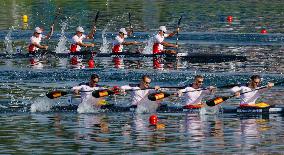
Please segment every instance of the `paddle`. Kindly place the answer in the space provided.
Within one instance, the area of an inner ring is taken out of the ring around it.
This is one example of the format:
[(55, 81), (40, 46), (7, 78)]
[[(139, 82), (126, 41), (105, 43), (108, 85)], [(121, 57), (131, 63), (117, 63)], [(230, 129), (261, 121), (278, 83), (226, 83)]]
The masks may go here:
[[(208, 106), (214, 106), (220, 104), (225, 101), (231, 98), (235, 97), (235, 95), (230, 95), (232, 96), (222, 96), (216, 97), (205, 102)], [(241, 93), (239, 94), (242, 95), (250, 92), (254, 92), (252, 91), (263, 89), (268, 87), (264, 86), (261, 86), (263, 87), (260, 87), (256, 89), (249, 91)], [(280, 82), (278, 82), (273, 85), (279, 85), (283, 83), (284, 83), (284, 81)]]
[[(60, 11), (61, 13), (61, 8), (57, 8), (54, 19), (53, 20), (51, 28), (49, 33), (48, 36), (46, 43), (46, 45), (49, 45), (50, 39), (52, 35), (53, 35), (55, 22), (57, 21), (59, 14), (61, 14)], [(42, 54), (44, 55), (51, 52), (50, 50), (44, 50), (46, 51)]]
[(99, 16), (100, 11), (97, 11), (95, 18), (94, 25), (95, 27)]
[[(178, 21), (177, 28), (181, 27), (180, 26), (181, 21), (182, 17), (181, 15)], [(179, 33), (177, 30), (177, 34), (176, 45), (178, 45)]]
[[(96, 90), (92, 92), (92, 96), (96, 98), (104, 97), (107, 96), (115, 94), (118, 94), (119, 93), (119, 89), (118, 87), (114, 87), (113, 90), (108, 89), (102, 90)], [(126, 92), (137, 91), (141, 90), (156, 89), (152, 87), (148, 87), (150, 88), (140, 89), (130, 89), (124, 91)], [(186, 87), (180, 87), (182, 86), (178, 87), (170, 86), (166, 86), (164, 87), (159, 87), (161, 88), (176, 89), (181, 89)]]
[[(153, 93), (148, 95), (148, 99), (152, 101), (155, 101), (160, 100), (173, 95), (176, 95), (176, 93), (159, 92), (158, 92), (157, 93)], [(230, 88), (235, 86), (239, 84), (229, 84), (227, 85), (216, 87), (222, 89), (226, 88)], [(185, 93), (199, 91), (206, 90), (210, 88), (202, 88), (200, 89), (193, 90), (182, 92)]]
[(129, 25), (131, 30), (131, 35), (133, 35), (134, 31), (133, 32), (133, 27), (131, 21), (131, 15), (129, 11), (128, 16)]
[[(64, 96), (68, 94), (70, 94), (74, 93), (74, 92), (70, 90), (66, 91), (59, 90), (55, 90), (53, 91), (52, 91), (46, 94), (46, 95), (49, 99), (53, 99), (58, 98)], [(81, 92), (93, 92), (93, 90), (88, 90), (90, 91), (78, 91)], [(109, 87), (107, 86), (99, 86), (102, 87)]]
[[(93, 26), (93, 30), (96, 26), (97, 22), (100, 12), (101, 11), (97, 11), (94, 22)], [(92, 31), (92, 36), (94, 36), (94, 31)], [(90, 59), (94, 58), (93, 57), (93, 54), (95, 54), (94, 52), (92, 55), (92, 57)], [(96, 53), (96, 54), (97, 54), (100, 52)], [(94, 51), (90, 51), (92, 52)], [(93, 50), (94, 50), (94, 49), (93, 48)]]
[[(46, 95), (49, 99), (53, 99), (58, 98), (64, 96), (68, 94), (72, 94), (74, 92), (72, 91), (68, 91), (54, 90), (56, 91), (52, 91), (46, 94)], [(91, 91), (79, 91), (82, 92), (91, 92), (94, 90), (89, 90)]]
[[(54, 27), (55, 23), (56, 22), (61, 11), (61, 8), (57, 8), (55, 15), (55, 16), (52, 23), (52, 27)], [(53, 34), (53, 29), (51, 29), (50, 34), (48, 40), (48, 42)]]

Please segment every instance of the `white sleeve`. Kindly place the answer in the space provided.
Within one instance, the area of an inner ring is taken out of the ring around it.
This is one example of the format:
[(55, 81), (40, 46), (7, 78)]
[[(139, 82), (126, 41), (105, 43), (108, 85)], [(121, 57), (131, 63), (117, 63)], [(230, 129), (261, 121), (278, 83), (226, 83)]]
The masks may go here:
[(82, 43), (82, 41), (83, 38), (84, 40), (84, 36), (81, 37), (82, 38), (82, 39), (79, 39), (81, 38), (77, 36), (78, 35), (76, 35), (72, 37), (74, 43), (80, 43), (78, 42)]
[(185, 93), (185, 92), (193, 90), (191, 87), (187, 87), (183, 89), (178, 90), (181, 91), (179, 92)]
[(123, 39), (118, 36), (116, 36), (115, 39), (119, 44), (122, 44), (124, 41), (124, 39)]
[(124, 90), (130, 90), (134, 88), (128, 85), (124, 85), (124, 86), (119, 87)]
[(30, 39), (31, 43), (33, 44), (38, 42), (38, 39), (36, 37), (32, 36)]
[(165, 39), (167, 37), (169, 37), (169, 34), (164, 34)]
[(236, 86), (230, 89), (230, 91), (234, 93), (242, 90), (241, 89), (239, 86)]
[(71, 91), (77, 90), (81, 90), (82, 88), (82, 86), (75, 86), (71, 88)]
[(87, 38), (88, 37), (84, 34), (82, 34), (82, 38), (81, 36), (82, 40)]

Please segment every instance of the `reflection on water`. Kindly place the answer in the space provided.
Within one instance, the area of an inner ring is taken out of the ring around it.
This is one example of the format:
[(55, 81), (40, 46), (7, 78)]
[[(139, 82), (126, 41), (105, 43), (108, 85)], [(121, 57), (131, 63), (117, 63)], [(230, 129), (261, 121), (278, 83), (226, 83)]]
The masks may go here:
[(9, 153), (16, 153), (20, 150), (24, 153), (44, 154), (70, 152), (87, 153), (134, 153), (147, 151), (149, 153), (172, 153), (176, 152), (183, 153), (201, 154), (208, 153), (220, 154), (225, 153), (261, 153), (282, 152), (283, 135), (282, 131), (283, 117), (276, 115), (271, 115), (265, 118), (260, 116), (252, 117), (232, 117), (229, 115), (224, 115), (220, 117), (204, 115), (204, 116), (181, 114), (158, 114), (162, 123), (167, 124), (164, 129), (158, 130), (154, 127), (149, 125), (148, 119), (150, 115), (136, 115), (134, 116), (130, 113), (121, 113), (121, 115), (108, 113), (104, 114), (76, 114), (72, 113), (32, 114), (1, 114), (0, 121), (2, 125), (2, 129), (0, 133), (2, 152)]

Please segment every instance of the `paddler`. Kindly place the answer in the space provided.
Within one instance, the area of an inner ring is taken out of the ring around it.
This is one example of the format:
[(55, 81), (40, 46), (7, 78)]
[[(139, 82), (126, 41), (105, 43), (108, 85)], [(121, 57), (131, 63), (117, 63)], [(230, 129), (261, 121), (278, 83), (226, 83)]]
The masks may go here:
[(31, 42), (28, 48), (28, 50), (30, 54), (34, 54), (40, 49), (48, 50), (48, 46), (46, 45), (42, 45), (40, 44), (43, 38), (44, 39), (49, 39), (53, 33), (54, 25), (52, 25), (50, 29), (50, 32), (45, 36), (41, 33), (43, 33), (43, 29), (39, 27), (36, 27), (34, 30), (33, 36), (30, 38), (30, 42)]
[(84, 27), (78, 26), (76, 29), (76, 33), (72, 38), (73, 43), (71, 45), (70, 50), (71, 54), (72, 52), (76, 52), (80, 51), (82, 47), (93, 47), (96, 45), (92, 43), (83, 43), (83, 40), (88, 39), (94, 39), (94, 35), (96, 31), (96, 27), (94, 26), (90, 33), (86, 36), (87, 35), (83, 34), (85, 32), (83, 28)]
[(181, 96), (186, 92), (185, 97), (186, 102), (185, 105), (186, 108), (190, 108), (194, 109), (198, 108), (202, 108), (204, 105), (202, 102), (203, 97), (204, 97), (207, 95), (213, 94), (215, 92), (216, 88), (212, 86), (206, 87), (208, 88), (202, 87), (204, 81), (204, 77), (201, 75), (196, 75), (194, 79), (194, 82), (185, 88), (178, 91), (178, 95)]
[(102, 102), (98, 99), (94, 99), (96, 98), (92, 97), (92, 92), (95, 90), (100, 90), (107, 89), (100, 85), (98, 85), (99, 80), (99, 76), (96, 74), (92, 74), (90, 78), (89, 82), (85, 83), (82, 83), (77, 86), (72, 87), (71, 90), (72, 92), (73, 90), (74, 94), (79, 95), (80, 93), (81, 97), (81, 103), (84, 103), (82, 102), (92, 100), (92, 102), (91, 104), (95, 106), (99, 106), (99, 102)]
[(127, 45), (125, 46), (132, 45), (137, 45), (142, 43), (134, 41), (132, 42), (126, 42), (125, 39), (126, 37), (127, 39), (128, 35), (131, 35), (133, 31), (131, 29), (128, 31), (127, 32), (125, 28), (121, 28), (119, 31), (118, 35), (115, 38), (113, 42), (112, 53), (119, 53), (123, 52), (123, 45)]
[(172, 44), (164, 41), (165, 38), (174, 36), (176, 34), (179, 32), (179, 28), (175, 29), (177, 30), (172, 32), (173, 33), (166, 34), (167, 30), (165, 26), (160, 26), (159, 29), (158, 34), (155, 35), (154, 38), (153, 50), (153, 54), (163, 54), (161, 53), (170, 54), (176, 54), (176, 51), (174, 50), (170, 50), (164, 49), (164, 45), (166, 47), (171, 47), (176, 48), (179, 46), (176, 44)]
[[(240, 107), (256, 107), (261, 106), (265, 104), (268, 106), (269, 106), (268, 104), (261, 102), (263, 103), (256, 103), (256, 101), (260, 96), (263, 93), (267, 91), (273, 87), (274, 85), (274, 83), (268, 82), (268, 85), (267, 83), (266, 88), (257, 90), (258, 89), (261, 82), (261, 77), (258, 75), (253, 75), (250, 77), (250, 81), (246, 84), (240, 86), (236, 86), (231, 89), (232, 92), (235, 93), (235, 96), (240, 97), (241, 101), (240, 103)], [(248, 93), (244, 93), (245, 92), (248, 92)], [(241, 95), (242, 92), (243, 94)], [(252, 91), (250, 92), (248, 91)]]
[[(150, 76), (146, 75), (143, 75), (139, 84), (128, 85), (122, 86), (119, 88), (123, 91), (122, 92), (131, 90), (130, 91), (131, 93), (132, 102), (132, 106), (137, 107), (135, 106), (142, 105), (146, 105), (145, 108), (147, 107), (151, 109), (147, 109), (149, 110), (153, 110), (155, 111), (158, 106), (158, 104), (156, 103), (152, 103), (152, 101), (148, 100), (148, 95), (151, 93), (155, 92), (161, 88), (159, 86), (155, 86), (154, 89), (147, 89), (150, 88), (151, 79)], [(152, 106), (154, 108), (151, 108)]]

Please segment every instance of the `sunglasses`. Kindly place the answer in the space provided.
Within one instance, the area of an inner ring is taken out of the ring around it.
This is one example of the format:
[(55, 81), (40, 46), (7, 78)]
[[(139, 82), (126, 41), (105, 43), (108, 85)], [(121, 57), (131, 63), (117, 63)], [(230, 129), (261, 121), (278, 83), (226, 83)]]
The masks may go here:
[(100, 81), (96, 81), (92, 80), (93, 83), (98, 83)]
[(148, 85), (152, 82), (144, 82), (146, 81), (142, 82), (146, 85)]
[(257, 82), (253, 81), (253, 83), (258, 84), (262, 81)]
[(203, 83), (203, 81), (197, 81), (197, 83)]

